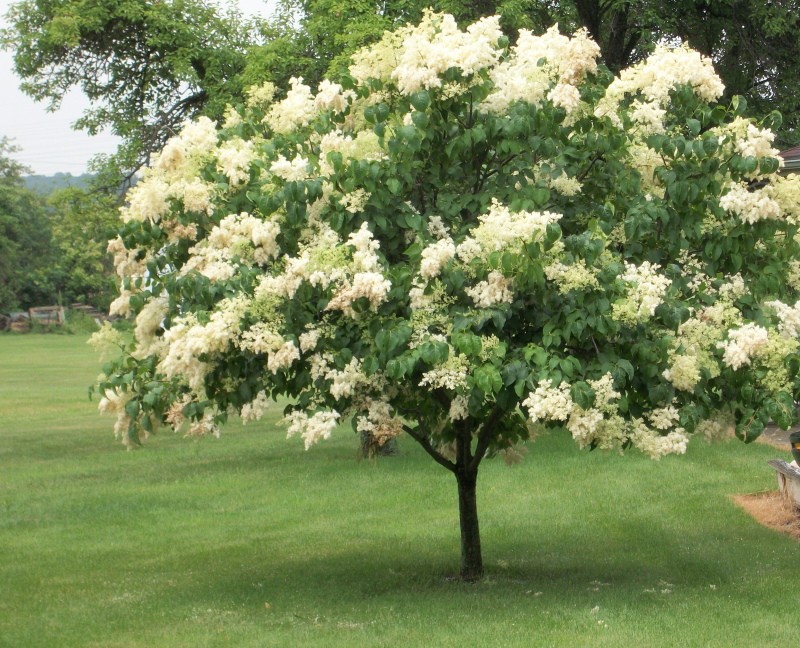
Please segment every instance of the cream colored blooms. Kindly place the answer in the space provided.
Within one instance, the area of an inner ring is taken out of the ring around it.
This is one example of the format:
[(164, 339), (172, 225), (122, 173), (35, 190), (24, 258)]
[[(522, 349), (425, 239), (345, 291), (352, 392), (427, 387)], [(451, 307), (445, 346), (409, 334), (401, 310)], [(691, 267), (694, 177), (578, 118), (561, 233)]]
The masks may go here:
[(233, 138), (221, 144), (216, 153), (217, 163), (217, 168), (228, 177), (229, 182), (233, 186), (239, 185), (244, 183), (250, 178), (250, 166), (255, 158), (255, 154), (253, 144), (249, 141), (245, 141), (240, 138)]
[(579, 260), (570, 265), (566, 265), (559, 261), (557, 261), (545, 267), (544, 271), (547, 279), (556, 283), (560, 293), (565, 294), (573, 290), (590, 290), (599, 289), (599, 283), (594, 270), (586, 266), (586, 264), (583, 260)]
[(298, 155), (294, 159), (290, 161), (282, 155), (279, 155), (277, 159), (270, 165), (270, 172), (286, 181), (299, 181), (308, 177), (308, 160)]
[(768, 191), (763, 189), (750, 191), (744, 183), (732, 183), (727, 193), (720, 198), (720, 207), (736, 215), (744, 222), (750, 224), (763, 220), (778, 219), (782, 216), (780, 205), (768, 195)]
[(330, 110), (336, 113), (344, 112), (350, 103), (356, 98), (356, 94), (352, 90), (344, 91), (340, 84), (333, 83), (324, 78), (320, 83), (317, 94), (314, 99), (315, 108), (319, 110)]
[(479, 217), (479, 225), (471, 230), (470, 234), (456, 249), (457, 257), (465, 263), (494, 251), (501, 251), (507, 248), (517, 249), (522, 243), (540, 239), (544, 234), (548, 225), (559, 220), (562, 215), (549, 212), (511, 212), (508, 207), (494, 200), (488, 212)]
[[(645, 100), (655, 104), (647, 110), (661, 109), (668, 105), (671, 91), (682, 85), (688, 85), (698, 97), (709, 102), (717, 100), (724, 92), (724, 85), (714, 70), (712, 60), (685, 46), (673, 47), (659, 45), (653, 53), (644, 61), (626, 69), (609, 85), (600, 112), (605, 115), (605, 108), (612, 112), (626, 95), (635, 95), (641, 93)], [(638, 110), (643, 110), (643, 104), (639, 103)], [(646, 117), (645, 122), (652, 121)]]
[(644, 322), (653, 316), (657, 307), (663, 300), (664, 295), (671, 284), (671, 280), (658, 273), (660, 266), (646, 261), (638, 266), (625, 262), (625, 271), (620, 278), (628, 285), (625, 298), (613, 304), (612, 311), (615, 320), (629, 324), (635, 324)]
[(360, 131), (354, 137), (339, 130), (324, 134), (320, 141), (320, 172), (323, 176), (333, 174), (333, 169), (328, 160), (329, 153), (336, 152), (341, 154), (344, 159), (371, 160), (379, 160), (386, 157), (376, 134), (372, 130)]
[(512, 280), (503, 276), (499, 271), (491, 271), (485, 281), (479, 282), (473, 286), (465, 288), (465, 292), (473, 301), (478, 308), (487, 308), (504, 303), (510, 303), (513, 301)]
[(264, 120), (275, 133), (287, 134), (299, 127), (308, 125), (318, 112), (314, 97), (309, 86), (303, 84), (303, 77), (293, 78), (289, 79), (291, 87), (285, 99), (273, 105)]
[(213, 366), (206, 360), (200, 360), (201, 356), (210, 357), (228, 350), (235, 342), (240, 332), (240, 321), (250, 302), (244, 297), (221, 300), (205, 324), (199, 322), (196, 316), (190, 315), (176, 318), (168, 330), (163, 334), (168, 347), (158, 366), (159, 371), (169, 378), (179, 378), (186, 381), (195, 394), (204, 394), (204, 379)]
[(764, 220), (776, 220), (783, 219), (793, 224), (800, 224), (800, 176), (792, 174), (786, 177), (778, 176), (771, 178), (769, 183), (760, 188), (752, 189), (742, 182), (729, 184), (727, 193), (720, 198), (720, 207), (738, 216), (743, 222), (751, 224)]
[(124, 222), (132, 220), (158, 222), (169, 212), (171, 199), (181, 200), (188, 211), (208, 212), (213, 191), (211, 186), (203, 182), (197, 177), (200, 167), (216, 150), (218, 138), (216, 124), (206, 117), (200, 117), (195, 122), (185, 122), (180, 133), (169, 140), (161, 152), (151, 156), (150, 164), (142, 173), (141, 179), (127, 194), (127, 205), (120, 210)]
[(156, 334), (168, 312), (168, 297), (164, 293), (159, 297), (153, 299), (145, 305), (136, 317), (136, 325), (134, 331), (134, 336), (137, 342), (136, 357), (144, 358), (153, 353), (157, 353), (163, 350), (163, 340), (156, 338)]
[(403, 420), (397, 417), (389, 402), (382, 400), (371, 400), (367, 408), (366, 413), (356, 417), (356, 430), (361, 433), (369, 433), (379, 446), (385, 445), (388, 441), (401, 435), (403, 431)]
[(306, 450), (321, 440), (330, 438), (331, 433), (336, 426), (340, 417), (339, 413), (335, 411), (325, 411), (317, 412), (310, 416), (306, 412), (294, 411), (284, 419), (289, 425), (287, 437), (291, 437), (296, 434), (300, 435), (304, 442)]
[(247, 264), (265, 264), (278, 256), (279, 250), (277, 240), (280, 230), (279, 225), (273, 221), (265, 221), (244, 212), (227, 216), (217, 225), (212, 228), (207, 237), (189, 250), (191, 255), (181, 270), (182, 275), (195, 271), (214, 281), (223, 281), (231, 278), (235, 273), (234, 261)]
[(678, 426), (677, 411), (672, 407), (653, 411), (649, 426), (641, 417), (627, 422), (620, 416), (617, 403), (621, 395), (614, 387), (611, 375), (607, 373), (599, 379), (586, 381), (594, 393), (594, 404), (586, 410), (572, 400), (569, 384), (564, 382), (554, 388), (549, 380), (541, 380), (537, 387), (521, 404), (527, 411), (532, 422), (562, 422), (580, 447), (594, 446), (604, 449), (619, 449), (627, 441), (652, 458), (657, 459), (667, 454), (684, 453), (688, 440), (684, 429)]
[(749, 365), (754, 357), (758, 355), (767, 345), (769, 339), (767, 329), (752, 323), (749, 323), (737, 329), (728, 330), (728, 340), (724, 342), (719, 342), (717, 346), (724, 351), (723, 362), (733, 369), (738, 369), (744, 365)]
[(344, 277), (340, 280), (338, 289), (334, 294), (328, 304), (326, 310), (339, 310), (353, 318), (358, 317), (352, 305), (358, 299), (365, 298), (374, 312), (386, 299), (392, 283), (383, 276), (379, 259), (376, 253), (380, 246), (374, 239), (365, 222), (361, 228), (350, 236), (348, 243), (354, 250), (352, 254), (352, 278)]
[(547, 99), (570, 112), (574, 111), (580, 103), (580, 94), (577, 86), (586, 76), (596, 70), (600, 49), (585, 30), (580, 30), (571, 38), (561, 35), (556, 24), (540, 37), (527, 30), (521, 30), (516, 44), (510, 50), (507, 58), (489, 72), (495, 87), (481, 107), (495, 114), (505, 113), (513, 101), (526, 101), (537, 106)]
[(499, 40), (503, 37), (498, 16), (484, 18), (469, 26), (464, 33), (459, 29), (453, 16), (426, 12), (419, 26), (408, 26), (386, 36), (378, 43), (355, 55), (350, 70), (354, 78), (363, 83), (370, 78), (393, 81), (402, 94), (411, 94), (419, 90), (442, 87), (441, 74), (452, 68), (458, 68), (464, 76), (469, 76), (482, 69), (492, 67), (500, 57)]
[(800, 301), (796, 302), (794, 306), (789, 306), (780, 301), (775, 300), (766, 303), (765, 305), (774, 309), (779, 319), (778, 331), (786, 337), (795, 338), (800, 336)]
[(429, 245), (421, 253), (420, 276), (427, 280), (429, 280), (437, 276), (445, 265), (455, 257), (456, 249), (453, 240), (448, 237), (439, 240)]

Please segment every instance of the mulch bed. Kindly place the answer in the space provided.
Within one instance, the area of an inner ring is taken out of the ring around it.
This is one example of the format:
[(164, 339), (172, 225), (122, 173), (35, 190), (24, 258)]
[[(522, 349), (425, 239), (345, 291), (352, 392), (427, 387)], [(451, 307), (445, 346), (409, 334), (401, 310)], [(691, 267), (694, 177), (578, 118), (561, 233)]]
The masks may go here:
[(800, 516), (790, 503), (777, 491), (764, 492), (746, 495), (732, 495), (732, 500), (754, 518), (759, 523), (769, 528), (792, 537), (800, 541)]
[[(744, 495), (734, 495), (731, 499), (762, 525), (800, 540), (800, 513), (777, 490)], [(787, 431), (782, 430), (774, 426), (768, 426), (757, 441), (768, 444), (783, 452), (787, 461), (791, 460), (790, 455), (789, 434), (799, 428), (793, 428)]]

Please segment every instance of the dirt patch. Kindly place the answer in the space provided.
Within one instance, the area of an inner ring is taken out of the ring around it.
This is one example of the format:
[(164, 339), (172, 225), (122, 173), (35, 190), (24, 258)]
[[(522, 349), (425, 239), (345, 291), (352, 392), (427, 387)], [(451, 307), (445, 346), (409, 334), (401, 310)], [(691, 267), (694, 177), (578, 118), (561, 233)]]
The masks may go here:
[(778, 491), (771, 491), (746, 495), (738, 495), (732, 496), (733, 501), (742, 508), (758, 522), (766, 527), (800, 540), (800, 515), (793, 507)]

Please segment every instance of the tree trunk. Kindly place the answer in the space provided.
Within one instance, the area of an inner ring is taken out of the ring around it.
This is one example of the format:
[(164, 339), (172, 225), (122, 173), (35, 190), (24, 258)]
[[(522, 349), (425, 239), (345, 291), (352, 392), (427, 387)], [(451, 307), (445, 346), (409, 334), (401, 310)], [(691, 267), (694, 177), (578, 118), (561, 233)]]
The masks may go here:
[(461, 555), (460, 576), (463, 581), (472, 582), (482, 579), (483, 570), (476, 495), (477, 471), (470, 471), (463, 466), (459, 466), (455, 473), (458, 486), (461, 542)]

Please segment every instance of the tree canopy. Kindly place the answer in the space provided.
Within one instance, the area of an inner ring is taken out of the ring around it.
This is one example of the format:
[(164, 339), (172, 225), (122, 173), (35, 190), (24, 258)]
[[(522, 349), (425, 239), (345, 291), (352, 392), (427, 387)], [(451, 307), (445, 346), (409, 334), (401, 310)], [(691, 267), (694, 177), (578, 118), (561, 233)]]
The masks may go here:
[(475, 489), (480, 464), (487, 457), (519, 458), (523, 444), (545, 429), (566, 430), (582, 449), (637, 449), (652, 457), (685, 452), (690, 434), (722, 434), (732, 427), (745, 441), (755, 438), (770, 419), (786, 427), (795, 420), (794, 400), (800, 395), (800, 240), (800, 178), (782, 178), (770, 128), (781, 120), (774, 114), (759, 124), (745, 118), (743, 100), (718, 103), (724, 88), (709, 59), (685, 47), (658, 46), (650, 57), (614, 76), (599, 64), (600, 49), (584, 29), (568, 39), (553, 28), (539, 36), (522, 29), (511, 44), (496, 18), (481, 19), (462, 31), (451, 16), (425, 12), (419, 27), (407, 26), (354, 55), (346, 75), (320, 82), (316, 92), (296, 78), (279, 96), (271, 83), (255, 87), (219, 127), (206, 117), (189, 124), (165, 146), (130, 193), (120, 235), (112, 245), (124, 290), (111, 309), (136, 317), (135, 339), (127, 344), (107, 328), (95, 341), (116, 343), (123, 351), (99, 383), (102, 410), (116, 414), (116, 432), (130, 446), (165, 422), (194, 434), (212, 433), (231, 411), (254, 421), (274, 398), (290, 397), (285, 423), (309, 447), (346, 422), (382, 441), (406, 434), (457, 479), (461, 520), (463, 578), (474, 579), (482, 573)]

